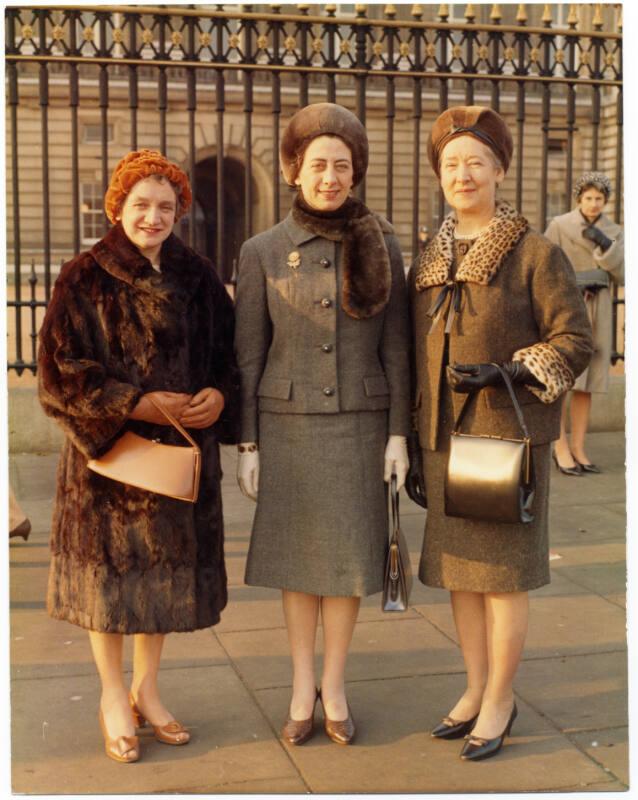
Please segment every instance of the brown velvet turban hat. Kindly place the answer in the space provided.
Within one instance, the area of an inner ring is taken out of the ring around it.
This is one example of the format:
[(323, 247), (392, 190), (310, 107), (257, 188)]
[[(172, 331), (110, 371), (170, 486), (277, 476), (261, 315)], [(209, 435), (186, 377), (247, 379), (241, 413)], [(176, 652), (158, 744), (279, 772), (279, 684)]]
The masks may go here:
[(428, 142), (428, 156), (434, 172), (440, 178), (440, 159), (443, 149), (448, 142), (459, 136), (470, 135), (487, 145), (497, 155), (506, 173), (509, 166), (513, 151), (513, 143), (510, 131), (502, 117), (492, 109), (480, 106), (460, 106), (447, 109), (436, 120), (432, 128)]
[(188, 176), (178, 166), (167, 159), (158, 151), (147, 149), (130, 152), (122, 158), (115, 168), (104, 199), (105, 212), (109, 220), (114, 223), (128, 194), (136, 183), (152, 175), (162, 175), (167, 178), (176, 189), (178, 196), (176, 219), (180, 218), (190, 207), (192, 200), (192, 196)]
[(365, 128), (354, 114), (342, 106), (332, 103), (323, 102), (308, 105), (300, 110), (292, 117), (283, 133), (280, 145), (280, 161), (285, 180), (292, 187), (299, 170), (305, 149), (311, 140), (323, 135), (332, 135), (341, 138), (348, 146), (352, 154), (353, 170), (353, 184), (357, 185), (364, 177), (368, 164), (368, 140)]

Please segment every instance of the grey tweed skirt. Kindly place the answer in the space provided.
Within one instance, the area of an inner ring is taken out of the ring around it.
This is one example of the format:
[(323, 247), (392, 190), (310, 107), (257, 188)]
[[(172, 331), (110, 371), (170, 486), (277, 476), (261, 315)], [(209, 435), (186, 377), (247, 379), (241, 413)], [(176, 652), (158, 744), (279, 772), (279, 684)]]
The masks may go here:
[(388, 432), (387, 411), (366, 411), (335, 414), (290, 414), (260, 413), (259, 426), (260, 469), (258, 498), (247, 562), (245, 580), (247, 584), (278, 588), (324, 596), (365, 596), (382, 590), (388, 534), (386, 485), (383, 481), (384, 453)]
[(445, 385), (442, 398), (438, 445), (437, 451), (422, 451), (428, 506), (419, 577), (424, 584), (456, 591), (487, 592), (509, 592), (535, 589), (550, 582), (548, 535), (548, 501), (549, 493), (550, 443), (531, 447), (536, 483), (533, 522), (516, 524), (486, 522), (446, 516), (444, 510), (444, 482), (449, 450), (449, 440), (454, 421), (450, 390)]

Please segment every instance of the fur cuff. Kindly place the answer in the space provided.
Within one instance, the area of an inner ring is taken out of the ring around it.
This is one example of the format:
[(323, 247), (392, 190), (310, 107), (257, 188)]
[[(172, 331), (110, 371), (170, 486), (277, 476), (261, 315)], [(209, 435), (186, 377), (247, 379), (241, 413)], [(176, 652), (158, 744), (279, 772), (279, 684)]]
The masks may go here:
[(544, 388), (527, 385), (525, 387), (544, 403), (548, 404), (552, 403), (572, 388), (574, 381), (574, 376), (563, 355), (554, 347), (547, 343), (538, 343), (516, 351), (512, 357), (513, 361), (522, 362), (539, 382), (543, 384)]

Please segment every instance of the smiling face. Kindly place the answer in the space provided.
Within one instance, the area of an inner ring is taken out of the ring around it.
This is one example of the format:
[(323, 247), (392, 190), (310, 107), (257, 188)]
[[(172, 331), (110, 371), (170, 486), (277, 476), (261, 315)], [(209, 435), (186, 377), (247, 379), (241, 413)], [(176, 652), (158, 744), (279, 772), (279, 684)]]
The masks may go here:
[(175, 221), (177, 205), (177, 195), (170, 182), (165, 177), (160, 181), (154, 177), (148, 177), (136, 183), (126, 197), (121, 210), (116, 219), (121, 221), (124, 231), (131, 242), (152, 262), (156, 260), (162, 244), (169, 236)]
[(602, 212), (606, 203), (606, 198), (604, 194), (593, 187), (589, 187), (579, 196), (579, 204), (581, 212), (586, 218), (591, 223), (595, 222)]
[(335, 136), (318, 136), (310, 142), (305, 151), (301, 167), (294, 183), (299, 186), (306, 204), (319, 211), (333, 211), (339, 208), (347, 199), (353, 183), (352, 153), (343, 140)]
[(504, 169), (497, 165), (496, 157), (490, 148), (474, 137), (463, 135), (452, 139), (443, 149), (440, 161), (440, 181), (447, 203), (461, 215), (492, 215), (495, 209), (497, 185), (504, 179)]

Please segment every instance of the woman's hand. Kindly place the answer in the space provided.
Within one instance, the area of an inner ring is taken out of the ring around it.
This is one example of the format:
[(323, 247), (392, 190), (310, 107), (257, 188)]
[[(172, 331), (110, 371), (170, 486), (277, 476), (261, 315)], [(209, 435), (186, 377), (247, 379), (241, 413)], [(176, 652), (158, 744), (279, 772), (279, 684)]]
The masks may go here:
[(151, 401), (151, 398), (158, 403), (164, 408), (173, 416), (178, 419), (189, 404), (191, 400), (191, 395), (184, 393), (179, 393), (163, 391), (155, 391), (143, 394), (129, 416), (130, 419), (142, 421), (154, 424), (165, 425), (171, 424), (167, 418), (156, 407)]
[(406, 437), (397, 435), (391, 435), (388, 439), (384, 457), (384, 481), (390, 483), (392, 473), (395, 473), (397, 477), (397, 491), (404, 485), (409, 466)]
[(259, 478), (259, 454), (256, 443), (242, 443), (240, 447), (237, 472), (237, 478), (240, 489), (243, 494), (250, 499), (257, 501)]
[(225, 401), (222, 393), (218, 390), (211, 387), (206, 387), (194, 395), (190, 401), (189, 405), (184, 410), (179, 420), (182, 425), (187, 428), (201, 429), (209, 427), (216, 422), (224, 409)]

